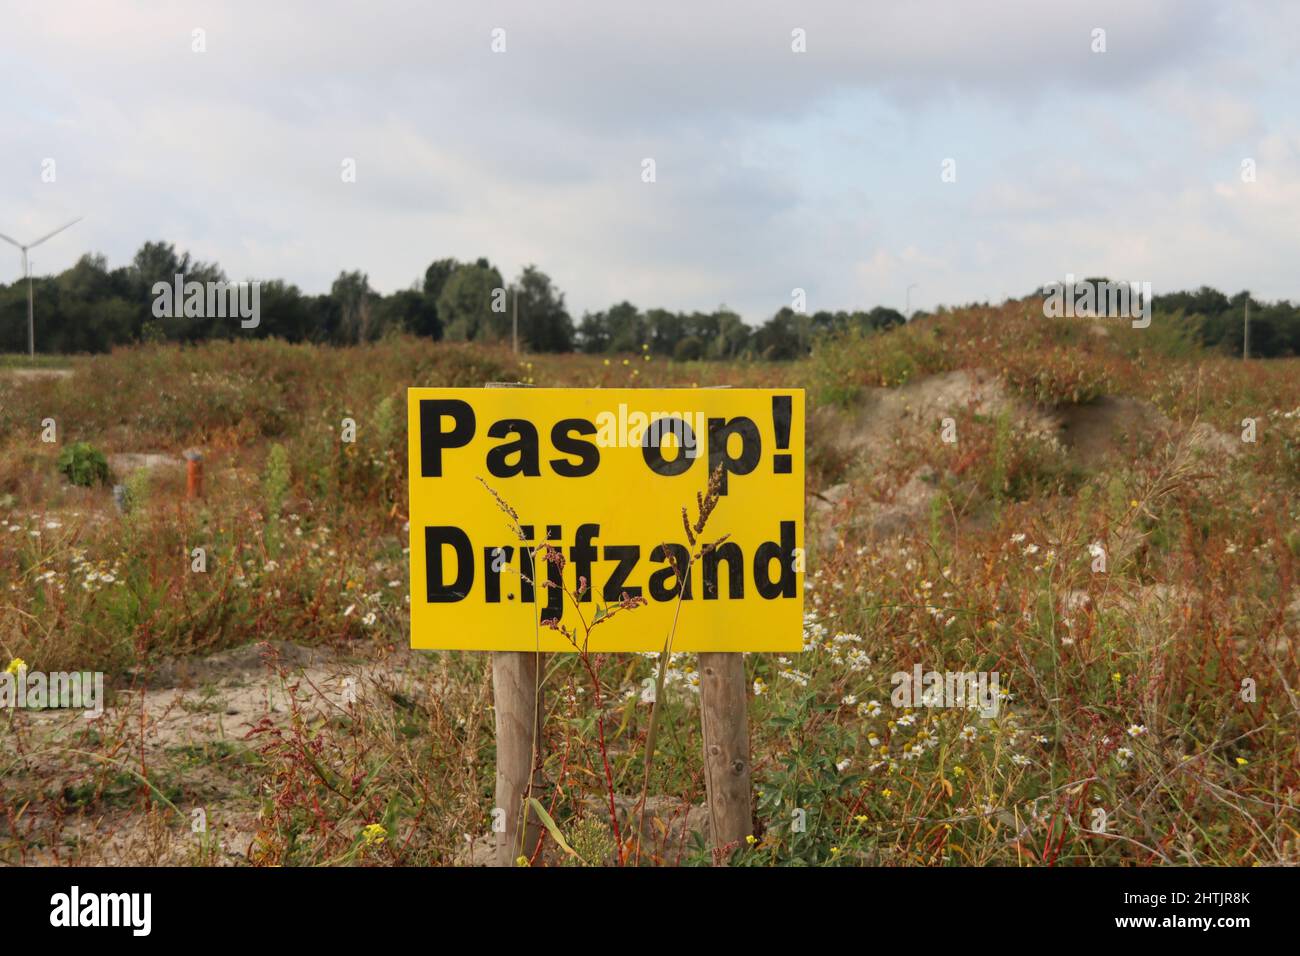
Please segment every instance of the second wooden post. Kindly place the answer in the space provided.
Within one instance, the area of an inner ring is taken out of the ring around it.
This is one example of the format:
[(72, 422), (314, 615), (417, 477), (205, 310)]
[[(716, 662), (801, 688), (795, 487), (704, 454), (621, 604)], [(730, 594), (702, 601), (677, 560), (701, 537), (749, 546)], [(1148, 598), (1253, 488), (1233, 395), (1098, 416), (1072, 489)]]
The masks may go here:
[(707, 800), (715, 862), (722, 863), (728, 850), (752, 834), (751, 777), (744, 657), (742, 653), (720, 652), (701, 652), (699, 656), (702, 729)]

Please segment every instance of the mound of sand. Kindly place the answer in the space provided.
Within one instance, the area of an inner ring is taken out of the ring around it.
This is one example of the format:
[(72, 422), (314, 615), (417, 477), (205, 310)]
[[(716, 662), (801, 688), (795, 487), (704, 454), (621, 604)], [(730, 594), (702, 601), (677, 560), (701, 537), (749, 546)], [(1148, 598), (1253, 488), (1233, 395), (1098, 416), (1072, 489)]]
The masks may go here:
[(809, 432), (849, 461), (850, 480), (821, 489), (809, 489), (808, 512), (817, 529), (816, 540), (830, 548), (847, 533), (867, 532), (876, 537), (902, 533), (927, 516), (942, 476), (930, 465), (907, 471), (901, 483), (886, 476), (906, 437), (922, 429), (934, 429), (940, 420), (966, 410), (987, 417), (1007, 415), (1018, 433), (1037, 433), (1055, 436), (1080, 468), (1091, 471), (1117, 456), (1131, 462), (1147, 455), (1164, 443), (1185, 441), (1193, 454), (1207, 462), (1222, 462), (1240, 453), (1240, 442), (1203, 421), (1186, 426), (1173, 422), (1151, 403), (1137, 398), (1107, 396), (1091, 403), (1046, 410), (1012, 394), (997, 375), (982, 369), (966, 369), (923, 378), (896, 389), (872, 388), (851, 408), (819, 407), (814, 410)]

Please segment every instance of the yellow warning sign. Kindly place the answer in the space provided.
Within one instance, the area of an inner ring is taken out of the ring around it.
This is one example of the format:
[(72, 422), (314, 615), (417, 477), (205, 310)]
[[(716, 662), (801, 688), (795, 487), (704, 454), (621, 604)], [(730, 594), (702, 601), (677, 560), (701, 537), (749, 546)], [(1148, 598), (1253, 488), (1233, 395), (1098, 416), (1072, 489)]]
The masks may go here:
[[(797, 651), (802, 647), (805, 408), (801, 389), (473, 389), (413, 388), (408, 390), (411, 644), (415, 648), (564, 652), (586, 640), (589, 652), (660, 651), (672, 630), (674, 651)], [(683, 526), (683, 507), (694, 525), (698, 504), (715, 472), (717, 502), (699, 535)]]

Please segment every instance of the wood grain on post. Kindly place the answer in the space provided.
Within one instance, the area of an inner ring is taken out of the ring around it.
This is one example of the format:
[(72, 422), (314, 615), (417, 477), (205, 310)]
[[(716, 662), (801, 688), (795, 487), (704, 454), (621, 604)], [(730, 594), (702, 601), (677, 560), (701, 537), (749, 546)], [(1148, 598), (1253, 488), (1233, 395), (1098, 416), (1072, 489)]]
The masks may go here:
[[(536, 652), (495, 651), (491, 654), (495, 717), (496, 757), (495, 808), (504, 811), (504, 828), (495, 829), (495, 861), (498, 866), (514, 866), (518, 857), (532, 858), (541, 838), (541, 824), (535, 813), (525, 810), (524, 801), (530, 795), (539, 797), (543, 793), (540, 754), (545, 709), (541, 681), (544, 670), (544, 656)], [(487, 383), (486, 388), (528, 387), (520, 383)]]
[(544, 696), (539, 685), (545, 658), (541, 653), (495, 651), (492, 655), (492, 672), (495, 710), (496, 758), (495, 805), (504, 811), (504, 829), (495, 832), (495, 858), (497, 866), (513, 866), (520, 855), (532, 859), (541, 837), (541, 824), (535, 813), (524, 809), (524, 801), (530, 794), (539, 797), (543, 794), (539, 754), (544, 712)]
[(752, 834), (751, 785), (746, 685), (743, 653), (701, 651), (699, 655), (701, 711), (706, 789), (713, 846), (716, 854)]

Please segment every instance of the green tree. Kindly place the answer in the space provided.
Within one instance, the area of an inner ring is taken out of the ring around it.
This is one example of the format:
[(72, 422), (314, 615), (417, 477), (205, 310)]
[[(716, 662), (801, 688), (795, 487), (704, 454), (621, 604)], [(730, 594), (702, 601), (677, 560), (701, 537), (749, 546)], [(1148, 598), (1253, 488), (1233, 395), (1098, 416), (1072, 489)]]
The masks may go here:
[(811, 330), (811, 323), (807, 321), (808, 317), (795, 313), (790, 307), (783, 307), (754, 333), (754, 343), (760, 357), (767, 360), (789, 360), (807, 354), (807, 345), (806, 340)]
[[(176, 275), (181, 275), (184, 282), (224, 282), (227, 278), (218, 265), (193, 259), (188, 252), (177, 253), (174, 244), (148, 241), (144, 243), (134, 256), (128, 271), (129, 299), (139, 303), (142, 309), (141, 324), (148, 318), (153, 318), (154, 286), (161, 282), (173, 287)], [(184, 300), (180, 302), (172, 302), (172, 316), (158, 320), (168, 338), (188, 342), (201, 340), (215, 335), (230, 334), (228, 320), (206, 315), (200, 316), (184, 316)]]
[(663, 309), (649, 309), (645, 314), (645, 321), (650, 348), (652, 352), (658, 355), (675, 355), (679, 344), (686, 338), (692, 338), (702, 348), (702, 344), (698, 338), (687, 334), (685, 318), (682, 314)]
[(420, 289), (405, 289), (378, 300), (375, 310), (377, 327), (383, 332), (398, 329), (437, 340), (442, 337), (442, 331), (434, 301)]
[(867, 315), (867, 320), (871, 328), (877, 329), (886, 328), (905, 323), (905, 317), (899, 312), (891, 308), (876, 305)]
[(608, 331), (608, 341), (606, 350), (610, 352), (640, 352), (642, 344), (647, 344), (648, 332), (644, 315), (630, 302), (624, 301), (610, 308), (604, 315)]
[(576, 329), (576, 344), (579, 349), (588, 354), (599, 354), (607, 351), (609, 342), (608, 326), (605, 312), (586, 312), (583, 316)]
[(415, 315), (408, 315), (408, 319), (413, 323), (409, 329), (415, 334), (440, 340), (444, 334), (444, 324), (437, 308), (439, 298), (449, 278), (460, 265), (456, 259), (448, 257), (436, 260), (426, 268), (422, 286), (425, 304)]
[(519, 329), (521, 342), (531, 351), (548, 352), (565, 352), (572, 351), (575, 331), (572, 320), (564, 305), (564, 296), (553, 284), (549, 277), (531, 264), (524, 269), (512, 289), (512, 295), (518, 295)]
[(87, 254), (82, 256), (74, 266), (60, 274), (50, 284), (57, 301), (53, 308), (42, 316), (42, 328), (38, 331), (42, 350), (62, 352), (105, 352), (115, 343), (134, 340), (137, 336), (145, 313), (139, 303), (131, 303), (116, 293), (113, 278), (102, 255)]
[(338, 304), (339, 312), (338, 340), (346, 344), (370, 341), (377, 337), (380, 331), (374, 313), (375, 295), (369, 286), (367, 275), (359, 271), (349, 272), (343, 271), (332, 283), (330, 297)]
[(308, 299), (302, 295), (297, 286), (280, 280), (262, 281), (259, 288), (260, 320), (258, 327), (251, 333), (259, 337), (277, 337), (294, 342), (303, 341), (311, 337), (312, 315)]
[(737, 357), (743, 353), (749, 342), (751, 331), (738, 314), (724, 308), (714, 313), (717, 330), (706, 351), (708, 357), (719, 359), (731, 359)]
[[(447, 339), (455, 341), (499, 341), (508, 337), (510, 328), (505, 294), (496, 292), (505, 288), (500, 273), (483, 258), (474, 263), (458, 266), (446, 281), (437, 300), (437, 312)], [(493, 304), (503, 306), (502, 312), (493, 311)]]
[(435, 304), (447, 281), (460, 264), (453, 258), (444, 258), (432, 262), (425, 270), (422, 291), (431, 298)]

